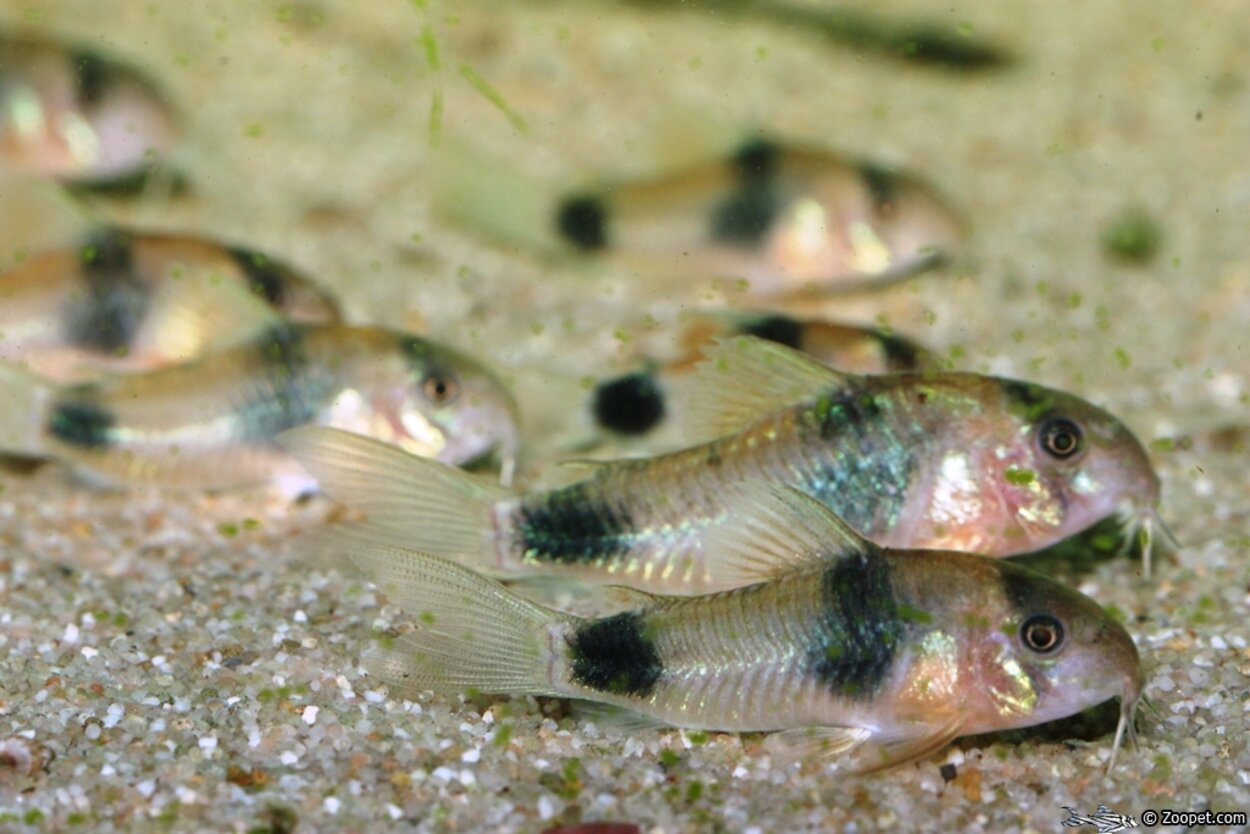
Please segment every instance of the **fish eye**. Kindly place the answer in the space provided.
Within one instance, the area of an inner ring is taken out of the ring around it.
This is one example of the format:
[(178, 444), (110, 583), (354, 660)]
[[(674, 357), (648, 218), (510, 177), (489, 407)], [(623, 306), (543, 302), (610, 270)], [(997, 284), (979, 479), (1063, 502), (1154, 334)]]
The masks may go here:
[(455, 377), (448, 373), (440, 371), (432, 371), (421, 380), (421, 387), (424, 395), (430, 402), (440, 405), (448, 403), (455, 399), (459, 393), (460, 387)]
[(1035, 652), (1042, 654), (1047, 654), (1057, 650), (1064, 642), (1064, 630), (1062, 625), (1053, 615), (1041, 614), (1030, 617), (1021, 626), (1020, 636), (1026, 647)]
[(1048, 454), (1059, 459), (1066, 459), (1072, 457), (1084, 448), (1083, 433), (1078, 425), (1065, 418), (1056, 418), (1047, 422), (1042, 428), (1040, 435), (1041, 445)]

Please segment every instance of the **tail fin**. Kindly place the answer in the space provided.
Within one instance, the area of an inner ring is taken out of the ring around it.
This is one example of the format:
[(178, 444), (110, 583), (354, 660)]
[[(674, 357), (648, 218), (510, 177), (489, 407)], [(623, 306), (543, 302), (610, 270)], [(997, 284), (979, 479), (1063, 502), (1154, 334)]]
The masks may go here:
[(8, 454), (28, 456), (42, 456), (44, 452), (44, 433), (47, 422), (49, 404), (54, 391), (53, 385), (11, 365), (0, 364), (0, 454)]
[(439, 165), (435, 166), (434, 193), (435, 204), (441, 212), (464, 225), (501, 242), (548, 250), (558, 246), (555, 231), (555, 198), (539, 182), (499, 160), (459, 143), (440, 152)]
[(552, 627), (575, 619), (529, 601), (471, 570), (435, 556), (401, 548), (371, 545), (348, 550), (353, 561), (386, 593), (390, 600), (416, 619), (417, 630), (398, 639), (398, 646), (376, 647), (365, 652), (364, 667), (388, 683), (405, 689), (461, 692), (472, 689), (498, 693), (553, 695), (561, 694), (552, 681)]
[(329, 496), (367, 514), (366, 523), (350, 534), (355, 542), (403, 543), (446, 558), (494, 561), (492, 505), (510, 495), (508, 491), (449, 466), (412, 455), (382, 442), (340, 430), (307, 426), (280, 435), (279, 444), (306, 468)]

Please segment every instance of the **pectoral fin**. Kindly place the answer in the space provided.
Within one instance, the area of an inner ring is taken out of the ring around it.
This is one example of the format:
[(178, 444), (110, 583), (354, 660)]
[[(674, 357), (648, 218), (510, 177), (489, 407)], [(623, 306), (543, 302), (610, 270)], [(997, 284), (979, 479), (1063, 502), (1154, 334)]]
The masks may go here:
[(921, 759), (945, 747), (959, 735), (965, 723), (963, 716), (956, 714), (938, 724), (917, 724), (907, 730), (884, 734), (865, 746), (855, 765), (858, 773), (869, 773), (897, 766)]

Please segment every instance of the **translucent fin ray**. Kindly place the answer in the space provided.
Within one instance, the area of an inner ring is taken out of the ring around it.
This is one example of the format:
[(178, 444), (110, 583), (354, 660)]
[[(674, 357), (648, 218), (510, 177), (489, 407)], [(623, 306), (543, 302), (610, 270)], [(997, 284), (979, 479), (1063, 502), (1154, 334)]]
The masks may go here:
[(415, 690), (460, 691), (471, 688), (488, 692), (559, 695), (551, 679), (550, 628), (571, 618), (519, 597), (496, 582), (439, 557), (402, 548), (368, 545), (349, 549), (346, 554), (396, 604), (415, 619), (416, 631), (398, 639), (395, 645), (374, 648), (365, 655), (365, 667), (391, 683)]
[(776, 343), (749, 336), (719, 338), (704, 350), (705, 361), (699, 364), (686, 384), (687, 405), (681, 416), (680, 433), (690, 443), (709, 440), (736, 432), (763, 416), (777, 411), (822, 391), (846, 385), (853, 378), (825, 367), (804, 354)]
[(308, 470), (328, 496), (366, 514), (366, 526), (376, 528), (379, 540), (412, 545), (426, 551), (453, 558), (480, 557), (490, 558), (490, 506), (511, 494), (507, 490), (440, 463), (410, 455), (388, 444), (339, 430), (311, 426), (287, 432), (278, 438), (278, 443)]
[(760, 482), (745, 482), (736, 486), (726, 499), (728, 520), (709, 529), (703, 539), (703, 551), (710, 571), (720, 585), (741, 585), (763, 581), (785, 571), (850, 555), (878, 552), (879, 548), (856, 532), (831, 510), (816, 499), (792, 487)]

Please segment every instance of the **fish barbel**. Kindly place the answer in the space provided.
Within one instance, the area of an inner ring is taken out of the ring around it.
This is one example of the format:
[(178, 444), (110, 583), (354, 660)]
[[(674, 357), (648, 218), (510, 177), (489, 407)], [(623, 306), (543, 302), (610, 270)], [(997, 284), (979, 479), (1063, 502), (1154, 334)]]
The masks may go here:
[(119, 181), (143, 172), (172, 148), (177, 132), (173, 110), (155, 85), (135, 69), (88, 50), (37, 38), (0, 35), (0, 163), (17, 169), (77, 182), (100, 183)]
[(537, 605), (463, 566), (429, 554), (381, 545), (354, 545), (346, 552), (415, 623), (415, 630), (364, 656), (367, 670), (405, 691), (476, 691), (576, 698), (620, 708), (661, 724), (708, 730), (776, 732), (764, 744), (788, 758), (835, 757), (862, 771), (894, 766), (932, 754), (957, 736), (1024, 727), (1064, 717), (1119, 696), (1122, 714), (1108, 766), (1112, 765), (1126, 728), (1132, 738), (1134, 715), (1144, 681), (1136, 646), (1127, 631), (1092, 599), (1022, 567), (969, 553), (884, 551), (860, 538), (814, 499), (794, 491), (747, 490), (733, 504), (753, 535), (716, 537), (727, 558), (769, 563), (769, 579), (737, 590), (694, 597), (664, 597), (632, 592), (629, 611), (587, 620)]
[(327, 323), (339, 321), (338, 305), (328, 294), (285, 265), (261, 253), (192, 236), (139, 233), (110, 227), (93, 230), (79, 246), (40, 253), (0, 274), (0, 359), (23, 364), (39, 376), (66, 381), (90, 378), (104, 372), (139, 371), (189, 361), (209, 351), (246, 340), (285, 318), (298, 322)]
[(515, 405), (503, 385), (476, 361), (416, 336), (375, 328), (282, 323), (247, 342), (206, 356), (197, 362), (71, 386), (55, 386), (10, 367), (0, 366), (0, 400), (5, 406), (0, 422), (0, 449), (10, 453), (56, 458), (106, 480), (139, 481), (193, 489), (215, 489), (273, 481), (293, 492), (314, 487), (306, 473), (273, 442), (276, 435), (295, 426), (320, 425), (364, 433), (388, 444), (453, 465), (467, 465), (497, 456), (503, 481), (510, 479), (519, 441)]
[(933, 191), (912, 178), (870, 163), (852, 162), (823, 152), (784, 147), (759, 139), (742, 146), (731, 158), (649, 181), (621, 183), (564, 198), (556, 209), (555, 225), (561, 240), (581, 253), (616, 259), (643, 272), (697, 278), (741, 278), (749, 282), (748, 294), (756, 296), (798, 292), (850, 290), (888, 281), (933, 267), (952, 254), (962, 234), (959, 221)]
[(554, 572), (671, 593), (695, 593), (734, 587), (752, 579), (730, 569), (702, 541), (712, 527), (735, 523), (722, 498), (735, 483), (760, 480), (798, 488), (821, 501), (867, 538), (884, 547), (958, 550), (1002, 558), (1050, 546), (1111, 516), (1127, 517), (1151, 532), (1160, 483), (1141, 444), (1116, 417), (1076, 397), (1028, 383), (964, 373), (912, 373), (861, 377), (839, 374), (781, 345), (743, 337), (713, 348), (696, 381), (706, 396), (686, 409), (691, 425), (718, 439), (658, 457), (595, 463), (591, 477), (560, 489), (518, 497), (503, 491), (485, 491), (458, 473), (349, 436), (310, 430), (283, 439), (331, 497), (364, 511), (375, 541), (407, 545), (461, 561), (501, 577)]

